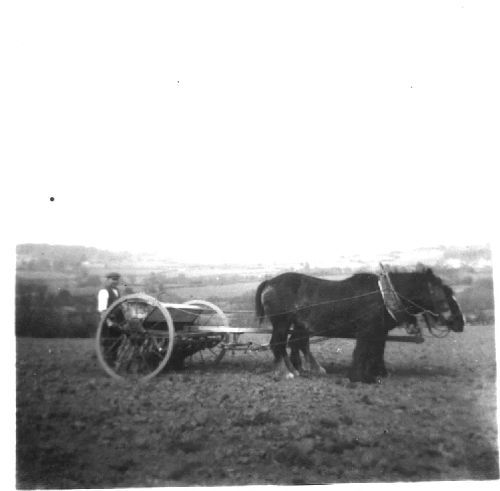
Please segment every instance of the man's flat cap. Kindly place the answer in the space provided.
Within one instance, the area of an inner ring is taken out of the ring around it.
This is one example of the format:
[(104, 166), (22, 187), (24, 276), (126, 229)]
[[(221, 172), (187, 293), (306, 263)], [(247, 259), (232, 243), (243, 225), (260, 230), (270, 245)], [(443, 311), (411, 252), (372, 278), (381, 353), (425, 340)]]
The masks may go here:
[(108, 278), (116, 280), (120, 279), (120, 274), (115, 272), (111, 272), (106, 275), (106, 278)]

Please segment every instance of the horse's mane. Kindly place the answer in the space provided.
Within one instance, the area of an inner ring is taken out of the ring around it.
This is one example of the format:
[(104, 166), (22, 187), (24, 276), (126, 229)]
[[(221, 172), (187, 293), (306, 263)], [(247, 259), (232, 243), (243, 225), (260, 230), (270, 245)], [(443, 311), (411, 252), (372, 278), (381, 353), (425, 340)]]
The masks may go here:
[[(388, 271), (390, 275), (405, 277), (403, 276), (419, 278), (425, 278), (435, 285), (443, 287), (447, 294), (453, 295), (453, 290), (448, 285), (444, 284), (441, 278), (435, 274), (432, 268), (422, 265), (417, 265), (414, 269), (410, 269), (400, 266), (390, 267)], [(361, 280), (371, 278), (378, 273), (362, 272), (356, 272), (349, 279), (359, 279)]]
[(348, 278), (358, 278), (360, 279), (371, 278), (375, 275), (374, 273), (364, 272), (357, 272), (359, 273), (355, 273)]
[(443, 283), (442, 285), (443, 289), (446, 294), (446, 295), (450, 296), (454, 295), (454, 293), (453, 289), (449, 286)]
[[(433, 285), (442, 287), (446, 294), (446, 295), (450, 296), (454, 295), (453, 289), (444, 283), (440, 277), (436, 275), (432, 269), (424, 265), (417, 265), (415, 268), (411, 269), (399, 266), (388, 268), (388, 273), (392, 276), (405, 278), (425, 279), (431, 282)], [(372, 280), (379, 275), (377, 272), (360, 271), (355, 273), (341, 281), (355, 281), (364, 282), (368, 280)]]

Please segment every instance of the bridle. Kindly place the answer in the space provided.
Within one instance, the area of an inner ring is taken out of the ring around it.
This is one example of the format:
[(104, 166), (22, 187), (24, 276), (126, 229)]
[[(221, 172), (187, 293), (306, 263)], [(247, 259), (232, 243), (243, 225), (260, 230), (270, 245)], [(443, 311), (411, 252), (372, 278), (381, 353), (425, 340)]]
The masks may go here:
[[(414, 317), (421, 314), (424, 318), (429, 331), (436, 337), (443, 337), (448, 334), (450, 330), (448, 322), (453, 315), (449, 306), (442, 314), (437, 307), (434, 299), (436, 295), (435, 286), (428, 280), (427, 285), (433, 304), (433, 309), (431, 310), (406, 297), (400, 293), (396, 291), (389, 276), (389, 272), (380, 264), (381, 270), (378, 281), (378, 285), (386, 308), (391, 317), (399, 324), (408, 324), (408, 316)], [(412, 311), (404, 304), (406, 303), (417, 309), (417, 312)], [(441, 320), (444, 325), (437, 327), (436, 320)], [(442, 294), (444, 299), (447, 299), (443, 289)]]

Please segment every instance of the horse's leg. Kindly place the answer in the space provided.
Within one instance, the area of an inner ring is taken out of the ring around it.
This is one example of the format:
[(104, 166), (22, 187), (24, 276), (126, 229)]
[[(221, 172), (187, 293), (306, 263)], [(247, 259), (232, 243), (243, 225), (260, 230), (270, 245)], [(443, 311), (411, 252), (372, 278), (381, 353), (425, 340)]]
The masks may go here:
[(300, 348), (303, 353), (306, 364), (308, 370), (318, 375), (322, 375), (326, 374), (326, 370), (320, 365), (312, 354), (310, 348), (310, 329), (306, 320), (301, 326), (301, 339)]
[[(296, 323), (294, 326), (294, 330), (288, 344), (291, 348), (291, 361), (300, 373), (311, 372), (322, 375), (326, 373), (323, 367), (322, 368), (310, 351), (310, 338), (309, 331), (302, 325)], [(304, 359), (304, 367), (302, 367), (299, 350), (302, 352)]]
[(310, 350), (310, 343), (308, 338), (304, 344), (304, 356), (307, 361), (312, 372), (318, 375), (325, 375), (326, 371), (319, 363), (312, 354)]
[(354, 382), (376, 383), (376, 377), (372, 374), (374, 358), (372, 344), (374, 340), (372, 336), (362, 335), (358, 335), (355, 348), (353, 352), (353, 357), (351, 367), (349, 373), (349, 379)]
[[(309, 334), (306, 328), (298, 322), (294, 322), (294, 329), (288, 343), (291, 349), (291, 354), (290, 359), (295, 368), (301, 373), (307, 372), (311, 370), (310, 360), (308, 356)], [(302, 361), (300, 355), (300, 351), (303, 353), (305, 366), (302, 365)]]
[(386, 341), (385, 337), (381, 339), (374, 342), (373, 353), (374, 364), (373, 365), (373, 375), (377, 377), (377, 376), (382, 377), (387, 377), (388, 373), (385, 366), (384, 355)]
[(367, 346), (366, 339), (358, 338), (353, 352), (351, 366), (349, 370), (349, 378), (351, 382), (357, 382), (363, 380), (364, 364), (364, 360), (366, 357)]
[(302, 352), (304, 360), (304, 367), (305, 365), (304, 371), (306, 372), (310, 372), (311, 370), (311, 361), (309, 355), (309, 338), (307, 332), (304, 331), (304, 336), (308, 336), (302, 338), (300, 344), (300, 351)]
[(379, 323), (374, 322), (374, 338), (370, 346), (370, 350), (369, 359), (371, 360), (370, 365), (367, 369), (374, 377), (387, 377), (387, 370), (385, 366), (384, 355), (387, 336), (389, 330), (388, 325), (393, 320), (388, 318), (385, 311)]
[(290, 321), (286, 318), (282, 317), (272, 319), (271, 322), (273, 326), (273, 333), (271, 339), (270, 346), (275, 358), (275, 376), (281, 378), (281, 376), (285, 376), (285, 378), (292, 378), (299, 375), (298, 371), (293, 366), (287, 353), (286, 348), (289, 326), (290, 328)]
[(273, 325), (273, 329), (269, 345), (272, 352), (274, 356), (274, 361), (277, 362), (279, 358), (278, 357), (278, 352), (276, 348), (276, 347), (279, 343), (278, 338), (278, 333), (277, 329), (274, 328), (274, 325), (272, 321), (271, 322)]
[(379, 377), (387, 376), (387, 371), (385, 367), (384, 354), (387, 335), (389, 327), (388, 323), (392, 319), (378, 318), (373, 318), (357, 325), (357, 339), (355, 348), (353, 354), (353, 359), (349, 375), (350, 381), (361, 381), (367, 383), (375, 383)]
[(360, 381), (366, 383), (375, 383), (377, 379), (373, 372), (374, 370), (375, 359), (373, 353), (372, 345), (373, 339), (369, 338), (361, 338), (363, 339), (358, 339), (356, 345), (353, 356), (353, 364), (349, 378), (352, 382)]
[(299, 372), (303, 371), (302, 363), (299, 350), (300, 348), (300, 339), (298, 339), (297, 331), (295, 327), (291, 334), (288, 342), (288, 346), (290, 347), (291, 352), (290, 356), (290, 360), (295, 369)]
[(379, 358), (378, 354), (379, 350), (378, 347), (380, 343), (379, 339), (374, 338), (370, 338), (367, 345), (367, 349), (366, 356), (364, 360), (363, 369), (363, 374), (362, 381), (366, 383), (373, 383), (377, 381), (377, 373)]
[[(294, 329), (288, 343), (291, 349), (291, 354), (290, 358), (293, 365), (300, 373), (311, 372), (321, 375), (325, 374), (326, 370), (320, 365), (310, 351), (310, 341), (309, 331), (302, 325), (295, 323), (294, 325)], [(299, 350), (303, 353), (305, 365), (303, 369), (299, 351)]]

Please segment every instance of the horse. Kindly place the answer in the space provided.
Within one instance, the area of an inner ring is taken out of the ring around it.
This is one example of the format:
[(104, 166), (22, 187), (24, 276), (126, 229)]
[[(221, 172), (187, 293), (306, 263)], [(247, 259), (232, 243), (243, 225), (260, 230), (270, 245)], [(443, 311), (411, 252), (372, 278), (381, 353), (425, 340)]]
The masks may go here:
[[(403, 309), (396, 319), (386, 306), (379, 285), (379, 276), (371, 273), (359, 273), (340, 281), (322, 279), (296, 272), (287, 272), (265, 281), (258, 286), (255, 297), (255, 312), (260, 323), (268, 317), (273, 329), (270, 344), (275, 360), (275, 374), (279, 377), (294, 378), (302, 370), (299, 349), (303, 353), (305, 361), (313, 373), (322, 374), (326, 372), (310, 352), (309, 336), (348, 337), (357, 339), (348, 376), (352, 382), (373, 383), (388, 374), (383, 360), (387, 333), (402, 322), (415, 323), (417, 314), (424, 313), (427, 322), (443, 324), (455, 332), (463, 331), (464, 319), (452, 290), (428, 268), (419, 272), (394, 272), (388, 273), (393, 286), (400, 299)], [(286, 349), (287, 343), (291, 349), (291, 358)]]

